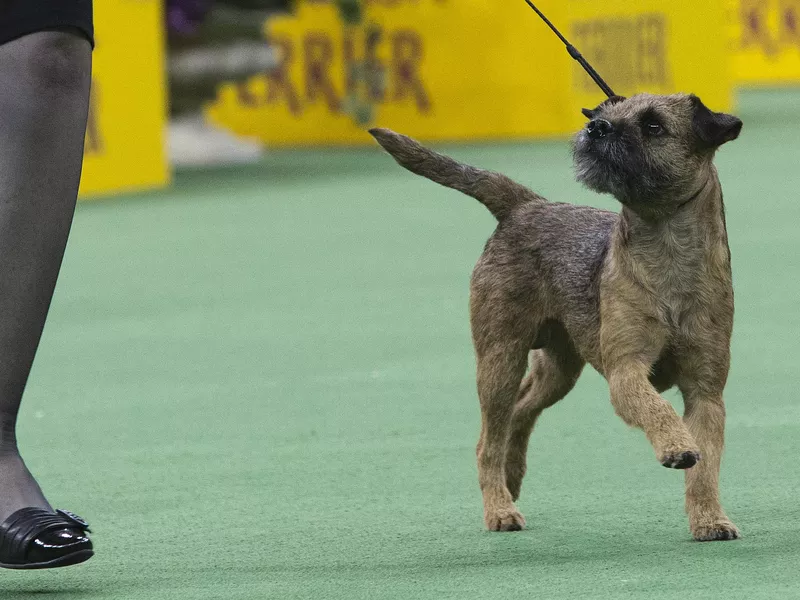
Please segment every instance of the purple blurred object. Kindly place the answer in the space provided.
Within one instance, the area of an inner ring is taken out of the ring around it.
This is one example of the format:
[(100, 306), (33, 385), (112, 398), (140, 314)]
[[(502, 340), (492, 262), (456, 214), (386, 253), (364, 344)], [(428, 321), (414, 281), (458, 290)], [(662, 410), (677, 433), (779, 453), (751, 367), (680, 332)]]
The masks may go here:
[(190, 35), (195, 33), (209, 11), (212, 4), (212, 0), (167, 0), (166, 12), (167, 20), (167, 26), (171, 34), (180, 35)]

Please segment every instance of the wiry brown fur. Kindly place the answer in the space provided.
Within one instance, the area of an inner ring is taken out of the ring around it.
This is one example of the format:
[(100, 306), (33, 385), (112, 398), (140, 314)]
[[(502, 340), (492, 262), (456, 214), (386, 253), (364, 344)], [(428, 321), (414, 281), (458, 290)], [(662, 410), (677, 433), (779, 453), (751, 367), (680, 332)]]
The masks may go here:
[[(738, 136), (741, 122), (733, 116), (710, 112), (694, 95), (655, 96), (643, 94), (628, 99), (614, 98), (585, 113), (592, 119), (604, 119), (614, 133), (596, 140), (585, 129), (575, 137), (574, 153), (578, 179), (594, 190), (613, 194), (624, 205), (620, 214), (567, 204), (551, 203), (504, 176), (464, 165), (427, 149), (411, 139), (384, 129), (371, 130), (375, 138), (401, 165), (418, 174), (478, 198), (500, 221), (472, 274), (470, 306), (482, 424), (477, 452), (486, 526), (491, 530), (518, 530), (525, 524), (515, 505), (525, 471), (528, 440), (539, 414), (570, 392), (587, 362), (607, 379), (614, 409), (627, 424), (643, 429), (663, 466), (686, 469), (686, 506), (693, 535), (698, 540), (736, 539), (738, 532), (719, 505), (718, 476), (723, 443), (725, 413), (722, 395), (728, 373), (733, 311), (733, 291), (721, 188), (712, 160), (717, 146)], [(659, 392), (677, 385), (684, 396), (685, 411), (682, 419)], [(652, 134), (654, 121), (662, 132)]]

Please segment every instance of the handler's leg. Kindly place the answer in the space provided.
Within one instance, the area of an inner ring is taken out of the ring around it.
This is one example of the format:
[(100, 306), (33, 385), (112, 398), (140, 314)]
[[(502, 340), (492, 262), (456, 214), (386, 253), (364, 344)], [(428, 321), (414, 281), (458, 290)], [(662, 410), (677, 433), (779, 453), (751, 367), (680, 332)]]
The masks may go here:
[[(26, 507), (50, 508), (38, 485), (26, 467), (18, 451), (15, 429), (21, 399), (43, 328), (61, 263), (73, 215), (81, 171), (89, 98), (91, 63), (91, 45), (84, 35), (71, 31), (43, 31), (19, 38), (0, 46), (0, 523), (17, 510)], [(52, 431), (53, 436), (73, 435), (68, 431)], [(47, 438), (34, 443), (47, 447)]]

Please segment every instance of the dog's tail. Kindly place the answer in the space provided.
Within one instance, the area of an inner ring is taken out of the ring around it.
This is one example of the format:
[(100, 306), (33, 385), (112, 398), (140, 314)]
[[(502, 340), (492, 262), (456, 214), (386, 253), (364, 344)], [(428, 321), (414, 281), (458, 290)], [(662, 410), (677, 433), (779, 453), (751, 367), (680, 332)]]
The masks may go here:
[(527, 202), (545, 202), (543, 198), (532, 191), (501, 174), (466, 165), (424, 147), (413, 139), (384, 128), (373, 128), (368, 131), (388, 153), (402, 166), (415, 174), (420, 175), (444, 186), (457, 190), (478, 200), (500, 221), (507, 217), (515, 207)]

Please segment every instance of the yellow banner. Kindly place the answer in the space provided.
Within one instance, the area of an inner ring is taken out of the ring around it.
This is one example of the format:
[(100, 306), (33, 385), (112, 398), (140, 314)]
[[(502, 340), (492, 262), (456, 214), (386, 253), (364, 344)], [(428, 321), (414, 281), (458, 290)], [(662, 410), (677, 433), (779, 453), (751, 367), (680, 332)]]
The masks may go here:
[(92, 195), (160, 187), (168, 183), (169, 175), (164, 140), (166, 108), (163, 38), (163, 24), (162, 3), (158, 0), (100, 0), (95, 3), (96, 46), (93, 58), (93, 78), (89, 120), (87, 129), (81, 195)]
[(730, 4), (732, 15), (732, 35), (734, 42), (734, 76), (737, 83), (750, 84), (793, 84), (800, 83), (800, 0), (732, 0)]
[[(570, 40), (584, 55), (618, 95), (628, 96), (642, 92), (665, 94), (677, 92), (696, 93), (709, 107), (719, 111), (731, 110), (733, 98), (732, 75), (729, 65), (728, 27), (725, 20), (726, 0), (705, 0), (701, 2), (664, 2), (660, 0), (604, 0), (570, 0)], [(596, 106), (605, 96), (586, 73), (575, 63), (572, 72), (573, 127), (579, 125), (582, 119), (575, 109)]]
[[(208, 113), (212, 119), (238, 133), (256, 136), (270, 145), (342, 144), (369, 143), (363, 129), (347, 102), (357, 91), (351, 67), (355, 61), (375, 76), (373, 84), (360, 92), (374, 104), (375, 112), (370, 122), (397, 128), (422, 139), (464, 139), (551, 135), (563, 133), (568, 56), (550, 37), (524, 3), (500, 4), (486, 0), (377, 0), (366, 2), (366, 14), (361, 26), (344, 25), (333, 2), (297, 0), (295, 14), (268, 22), (267, 38), (281, 49), (282, 66), (275, 72), (241, 85), (225, 85)], [(540, 4), (556, 19), (566, 16), (562, 1), (546, 0)]]
[[(424, 140), (452, 140), (562, 136), (575, 130), (583, 120), (579, 108), (598, 104), (604, 96), (569, 57), (563, 46), (523, 1), (465, 0), (367, 0), (365, 17), (357, 27), (344, 24), (333, 2), (322, 0), (297, 0), (295, 14), (271, 20), (265, 30), (268, 39), (281, 49), (281, 68), (241, 85), (224, 85), (207, 113), (213, 121), (239, 134), (255, 136), (271, 146), (371, 143), (364, 130), (368, 124), (390, 127)], [(724, 14), (727, 0), (669, 3), (653, 0), (541, 0), (536, 4), (569, 35), (617, 93), (692, 91), (717, 110), (729, 110), (732, 96)], [(371, 99), (373, 111), (360, 112), (353, 99)]]

